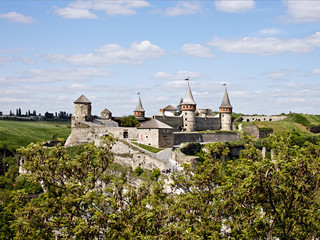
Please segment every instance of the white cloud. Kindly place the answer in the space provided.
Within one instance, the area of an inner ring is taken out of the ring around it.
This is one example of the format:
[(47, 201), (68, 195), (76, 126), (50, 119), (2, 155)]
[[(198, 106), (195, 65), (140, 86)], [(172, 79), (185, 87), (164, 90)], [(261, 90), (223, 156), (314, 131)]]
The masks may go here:
[(109, 95), (112, 95), (112, 93), (120, 94), (120, 93), (128, 91), (128, 87), (124, 86), (116, 85), (102, 85), (84, 84), (75, 83), (71, 85), (66, 88), (73, 90), (82, 91), (85, 89), (86, 92), (92, 92), (96, 93), (101, 92), (109, 92)]
[(295, 22), (309, 22), (320, 21), (320, 13), (319, 15), (320, 9), (320, 1), (318, 0), (306, 0), (302, 1), (290, 0), (283, 0), (285, 4), (286, 4), (288, 8), (287, 12), (290, 20), (294, 21)]
[(259, 31), (260, 34), (265, 35), (276, 35), (281, 33), (281, 31), (277, 29), (271, 28), (265, 28), (267, 29), (263, 29)]
[(272, 73), (268, 73), (267, 75), (269, 78), (276, 79), (280, 79), (286, 76), (287, 74), (284, 72), (270, 72)]
[(313, 73), (316, 74), (320, 74), (320, 69), (318, 68), (314, 70)]
[(135, 9), (139, 8), (148, 7), (149, 3), (144, 0), (137, 0), (133, 1), (129, 0), (119, 1), (106, 1), (95, 0), (91, 1), (77, 1), (70, 3), (66, 8), (61, 8), (55, 7), (55, 13), (64, 18), (85, 18), (94, 19), (98, 18), (96, 14), (92, 11), (102, 11), (111, 16), (124, 15), (131, 15), (136, 14)]
[(178, 2), (176, 6), (167, 8), (165, 12), (164, 13), (165, 15), (175, 17), (173, 16), (188, 15), (193, 15), (198, 13), (202, 11), (202, 7), (200, 2), (198, 1), (181, 1), (183, 2)]
[(67, 7), (65, 8), (55, 8), (55, 10), (54, 12), (58, 15), (63, 18), (78, 19), (84, 19), (82, 18), (91, 19), (97, 19), (98, 17), (93, 13), (86, 9), (82, 9), (76, 8)]
[(193, 79), (197, 79), (205, 77), (203, 74), (194, 72), (186, 71), (179, 71), (176, 73), (158, 72), (153, 75), (154, 78), (168, 80), (174, 81), (176, 82), (172, 84), (185, 84), (184, 78), (185, 79), (189, 77), (191, 80), (192, 81)]
[(210, 42), (208, 44), (216, 47), (221, 50), (226, 52), (237, 53), (249, 54), (265, 56), (270, 56), (290, 52), (299, 54), (300, 53), (305, 53), (310, 52), (316, 47), (320, 47), (320, 31), (314, 34), (305, 38), (297, 39), (289, 39), (283, 40), (278, 38), (272, 37), (265, 38), (251, 37), (246, 37), (239, 39), (220, 39), (216, 37)]
[(212, 53), (210, 49), (199, 44), (184, 44), (181, 48), (182, 52), (186, 54), (194, 57), (205, 58), (211, 58), (215, 57), (214, 53)]
[(4, 57), (0, 57), (0, 66), (1, 66), (5, 63), (12, 61), (13, 61), (14, 58), (10, 56), (6, 56)]
[(88, 81), (97, 78), (105, 78), (114, 76), (115, 74), (106, 69), (94, 68), (73, 69), (65, 68), (59, 69), (30, 69), (29, 71), (25, 71), (17, 72), (18, 76), (16, 77), (11, 77), (5, 78), (8, 82), (15, 83), (25, 82), (32, 83), (43, 83), (47, 82), (68, 81)]
[(320, 47), (320, 32), (316, 32), (316, 33), (306, 38), (306, 40), (308, 43), (318, 47)]
[(133, 0), (129, 0), (125, 1), (94, 1), (93, 9), (95, 10), (104, 11), (109, 15), (113, 16), (120, 15), (131, 15), (136, 14), (136, 13), (135, 9), (140, 8), (148, 7), (150, 5), (147, 1), (143, 0), (139, 0), (131, 1)]
[(29, 16), (25, 16), (19, 13), (15, 12), (9, 12), (5, 14), (0, 14), (0, 18), (3, 19), (4, 19), (9, 22), (13, 22), (29, 24), (34, 22), (34, 20), (33, 18)]
[(215, 6), (217, 10), (222, 12), (239, 13), (244, 13), (254, 8), (255, 6), (255, 2), (252, 0), (215, 0)]
[(166, 52), (158, 46), (153, 44), (149, 41), (146, 40), (139, 43), (132, 43), (129, 49), (127, 49), (117, 44), (107, 44), (95, 49), (93, 53), (82, 54), (78, 54), (67, 56), (60, 54), (47, 54), (45, 57), (53, 62), (59, 62), (66, 61), (74, 65), (96, 65), (103, 66), (107, 65), (124, 64), (131, 64), (133, 65), (138, 64), (142, 64), (146, 59), (151, 58), (158, 58), (166, 55)]

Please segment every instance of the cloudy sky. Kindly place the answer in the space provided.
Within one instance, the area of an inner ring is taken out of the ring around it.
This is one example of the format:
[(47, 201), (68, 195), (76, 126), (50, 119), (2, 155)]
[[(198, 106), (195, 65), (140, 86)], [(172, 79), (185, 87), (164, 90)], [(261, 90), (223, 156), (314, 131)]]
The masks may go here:
[(320, 1), (271, 0), (267, 1), (255, 0), (198, 0), (192, 1), (148, 0), (35, 1), (17, 1), (1, 0), (0, 5), (0, 111), (6, 114), (20, 107), (24, 113), (28, 109), (43, 113), (61, 111), (73, 112), (73, 101), (83, 94), (92, 102), (93, 113), (99, 115), (104, 108), (108, 108), (115, 117), (132, 114), (137, 102), (137, 92), (141, 93), (142, 102), (148, 116), (158, 113), (159, 109), (169, 104), (176, 106), (187, 90), (185, 78), (190, 77), (191, 88), (198, 108), (210, 108), (216, 111), (221, 103), (224, 90), (222, 83), (227, 82), (230, 100), (235, 112), (250, 114), (276, 114), (289, 111), (316, 114), (320, 114)]

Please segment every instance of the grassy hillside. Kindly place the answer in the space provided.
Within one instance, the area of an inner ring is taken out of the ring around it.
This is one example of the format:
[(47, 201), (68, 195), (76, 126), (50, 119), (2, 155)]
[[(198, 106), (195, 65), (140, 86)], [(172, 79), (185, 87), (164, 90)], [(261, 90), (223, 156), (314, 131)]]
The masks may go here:
[(306, 127), (309, 126), (316, 126), (320, 125), (320, 115), (315, 115), (303, 114), (291, 113), (293, 114), (289, 114), (287, 118), (283, 121), (298, 123)]
[[(242, 123), (243, 128), (247, 125), (252, 124), (258, 127), (259, 128), (272, 128), (276, 134), (280, 134), (281, 135), (286, 134), (294, 130), (295, 131), (302, 135), (316, 135), (312, 133), (306, 128), (309, 126), (320, 126), (320, 115), (299, 114), (295, 113), (290, 113), (287, 118), (281, 121), (267, 122), (258, 121), (251, 123)], [(237, 125), (239, 125), (238, 122)]]
[(33, 121), (14, 121), (0, 120), (0, 146), (4, 144), (10, 147), (17, 148), (15, 147), (26, 146), (32, 142), (47, 141), (51, 140), (55, 136), (59, 138), (67, 138), (71, 131), (70, 122)]

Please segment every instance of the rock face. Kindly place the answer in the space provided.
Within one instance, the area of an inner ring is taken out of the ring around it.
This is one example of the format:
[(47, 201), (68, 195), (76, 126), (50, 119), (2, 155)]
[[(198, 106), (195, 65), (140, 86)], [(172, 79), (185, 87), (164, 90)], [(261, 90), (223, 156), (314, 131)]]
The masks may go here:
[(186, 155), (191, 156), (189, 155), (194, 155), (199, 152), (200, 152), (201, 148), (201, 144), (199, 143), (188, 143), (187, 145), (180, 149), (181, 152)]
[[(139, 166), (140, 166), (146, 169), (151, 170), (155, 168), (157, 168), (161, 170), (167, 169), (167, 161), (161, 160), (156, 158), (156, 154), (152, 155), (151, 153), (149, 154), (145, 152), (141, 149), (133, 144), (123, 141), (116, 141), (112, 148), (112, 152), (114, 155), (114, 161), (121, 164), (132, 167), (132, 169), (134, 169)], [(102, 141), (98, 140), (94, 142), (96, 143), (94, 144), (99, 145)]]
[(320, 126), (311, 126), (306, 128), (308, 129), (308, 130), (313, 133), (320, 133)]
[(259, 128), (255, 126), (251, 125), (250, 125), (246, 127), (244, 131), (257, 138), (264, 138), (268, 137), (269, 134), (273, 133), (273, 129), (269, 128), (263, 129), (265, 128)]

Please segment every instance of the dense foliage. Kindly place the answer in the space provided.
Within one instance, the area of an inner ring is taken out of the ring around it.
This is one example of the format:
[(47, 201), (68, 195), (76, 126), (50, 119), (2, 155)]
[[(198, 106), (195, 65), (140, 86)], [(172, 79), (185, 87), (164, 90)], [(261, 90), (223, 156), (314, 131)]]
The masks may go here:
[(270, 151), (264, 158), (256, 142), (249, 138), (245, 139), (244, 148), (239, 158), (233, 159), (228, 157), (230, 151), (227, 144), (218, 142), (206, 145), (202, 160), (195, 165), (185, 165), (183, 171), (171, 173), (171, 192), (159, 178), (160, 170), (153, 171), (153, 184), (143, 183), (136, 187), (128, 184), (124, 178), (111, 177), (105, 173), (113, 159), (110, 149), (114, 140), (109, 136), (102, 147), (96, 147), (91, 144), (87, 145), (81, 153), (70, 156), (68, 151), (61, 145), (53, 148), (46, 148), (39, 144), (33, 144), (19, 151), (24, 157), (24, 167), (28, 172), (20, 182), (26, 181), (40, 184), (45, 191), (37, 197), (30, 197), (25, 189), (12, 191), (10, 195), (1, 194), (0, 214), (1, 230), (0, 239), (51, 239), (57, 234), (63, 239), (216, 239), (310, 239), (320, 236), (320, 202), (319, 195), (320, 173), (320, 142), (303, 141), (296, 134), (283, 137), (272, 136), (260, 143)]
[(121, 123), (119, 124), (123, 127), (134, 127), (138, 125), (139, 123), (139, 121), (134, 117), (136, 116), (130, 115), (129, 116), (125, 116), (121, 118)]

